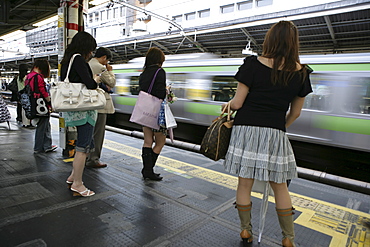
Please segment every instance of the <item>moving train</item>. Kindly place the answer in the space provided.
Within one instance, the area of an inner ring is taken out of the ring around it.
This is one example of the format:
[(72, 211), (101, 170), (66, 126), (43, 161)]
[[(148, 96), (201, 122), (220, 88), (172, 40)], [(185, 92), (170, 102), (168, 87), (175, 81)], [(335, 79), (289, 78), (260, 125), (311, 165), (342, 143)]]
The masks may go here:
[[(311, 75), (313, 92), (307, 96), (301, 115), (287, 130), (290, 139), (300, 141), (368, 152), (370, 153), (370, 53), (360, 53), (356, 54), (304, 55), (300, 57), (302, 63), (309, 65), (314, 71)], [(208, 126), (220, 113), (221, 105), (233, 98), (238, 83), (233, 77), (243, 62), (243, 58), (219, 58), (215, 55), (206, 53), (194, 54), (168, 55), (163, 65), (167, 76), (167, 84), (172, 84), (172, 90), (179, 99), (170, 106), (178, 123), (186, 123), (201, 126)], [(139, 91), (138, 81), (144, 62), (144, 57), (132, 59), (127, 64), (113, 65), (117, 83), (113, 97), (117, 114), (130, 115), (136, 102)]]

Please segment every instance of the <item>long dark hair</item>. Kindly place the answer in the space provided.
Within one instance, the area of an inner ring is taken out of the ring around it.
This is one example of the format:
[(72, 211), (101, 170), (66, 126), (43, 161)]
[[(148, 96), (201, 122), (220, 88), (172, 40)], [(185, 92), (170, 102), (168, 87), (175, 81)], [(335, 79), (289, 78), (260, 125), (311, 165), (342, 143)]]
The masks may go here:
[(71, 42), (67, 47), (65, 51), (64, 56), (61, 62), (61, 64), (68, 64), (70, 59), (74, 54), (78, 53), (82, 55), (85, 59), (85, 60), (89, 59), (90, 53), (96, 49), (97, 45), (96, 41), (93, 36), (92, 36), (88, 33), (84, 31), (80, 31), (82, 32), (79, 32), (73, 37)]
[(31, 70), (35, 69), (33, 68), (38, 68), (41, 72), (41, 74), (45, 77), (43, 78), (48, 78), (50, 75), (50, 66), (48, 61), (44, 59), (36, 59)]
[(28, 73), (28, 65), (26, 64), (20, 64), (19, 67), (19, 75), (18, 79), (19, 77), (22, 81), (23, 79)]
[(153, 47), (149, 49), (146, 55), (145, 63), (144, 66), (144, 70), (150, 66), (153, 65), (158, 65), (160, 68), (165, 60), (165, 56), (162, 50), (156, 47)]
[[(271, 58), (274, 60), (273, 65), (271, 79), (273, 84), (278, 84), (287, 85), (290, 80), (293, 76), (295, 71), (297, 71), (297, 63), (302, 66), (299, 59), (299, 41), (298, 30), (294, 23), (290, 21), (280, 21), (272, 26), (266, 35), (263, 43), (263, 47), (262, 56), (267, 58)], [(303, 65), (303, 74), (302, 78), (304, 78), (306, 73)], [(281, 71), (278, 71), (280, 67)]]

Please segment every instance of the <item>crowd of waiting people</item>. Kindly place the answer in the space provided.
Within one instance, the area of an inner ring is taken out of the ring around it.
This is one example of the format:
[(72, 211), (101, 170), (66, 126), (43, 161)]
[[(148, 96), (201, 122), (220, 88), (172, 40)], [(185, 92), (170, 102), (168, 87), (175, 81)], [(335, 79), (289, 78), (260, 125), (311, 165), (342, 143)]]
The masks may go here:
[[(299, 117), (306, 95), (312, 92), (309, 76), (310, 68), (300, 63), (298, 54), (299, 50), (298, 29), (291, 21), (280, 21), (272, 26), (265, 37), (261, 56), (248, 56), (235, 75), (238, 85), (234, 98), (221, 107), (225, 108), (229, 103), (231, 109), (236, 111), (229, 148), (224, 163), (225, 171), (238, 176), (238, 184), (236, 194), (236, 206), (240, 220), (241, 231), (240, 236), (246, 246), (253, 240), (251, 220), (252, 211), (251, 190), (255, 179), (269, 182), (274, 192), (277, 216), (283, 233), (282, 246), (295, 246), (293, 217), (294, 211), (286, 182), (297, 177), (297, 169), (292, 148), (286, 135), (286, 129)], [(100, 161), (107, 114), (115, 113), (110, 94), (116, 82), (109, 61), (113, 58), (110, 49), (101, 47), (96, 50), (97, 44), (94, 38), (87, 32), (80, 32), (75, 35), (65, 51), (61, 64), (61, 80), (65, 80), (70, 60), (76, 53), (69, 75), (70, 83), (84, 83), (88, 89), (104, 88), (108, 104), (104, 110), (71, 111), (64, 114), (66, 127), (75, 127), (77, 131), (76, 149), (72, 170), (66, 181), (73, 193), (83, 197), (93, 196), (95, 192), (87, 188), (83, 181), (84, 166), (96, 168), (106, 167), (108, 165)], [(160, 99), (166, 99), (166, 74), (162, 66), (166, 55), (158, 48), (152, 47), (147, 52), (143, 69), (139, 81), (140, 90), (148, 92), (152, 79), (154, 84), (149, 93)], [(164, 178), (153, 170), (166, 140), (167, 128), (161, 126), (158, 130), (143, 126), (144, 140), (142, 148), (143, 167), (141, 172), (144, 179), (159, 181)], [(35, 121), (26, 120), (19, 103), (17, 109), (17, 121), (25, 127), (36, 125), (34, 148), (34, 154), (53, 151), (58, 147), (52, 144), (50, 129), (50, 116), (39, 118)], [(38, 87), (46, 101), (50, 103), (50, 94), (44, 79), (50, 76), (50, 66), (46, 60), (36, 60), (29, 74), (25, 65), (19, 66), (18, 86), (19, 90), (32, 81), (36, 74), (39, 82)]]

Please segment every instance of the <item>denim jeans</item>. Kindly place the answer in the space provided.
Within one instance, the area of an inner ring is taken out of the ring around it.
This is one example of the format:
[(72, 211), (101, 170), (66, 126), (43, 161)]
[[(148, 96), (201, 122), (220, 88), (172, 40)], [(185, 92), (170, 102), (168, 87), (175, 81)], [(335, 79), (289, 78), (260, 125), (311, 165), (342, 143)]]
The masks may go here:
[(52, 144), (51, 131), (50, 118), (49, 116), (47, 117), (39, 117), (35, 133), (34, 150), (35, 151), (44, 151), (51, 148)]
[(89, 153), (94, 151), (94, 140), (93, 138), (94, 126), (88, 123), (85, 124), (80, 126), (76, 126), (77, 128), (77, 132), (76, 151), (77, 151), (85, 153)]

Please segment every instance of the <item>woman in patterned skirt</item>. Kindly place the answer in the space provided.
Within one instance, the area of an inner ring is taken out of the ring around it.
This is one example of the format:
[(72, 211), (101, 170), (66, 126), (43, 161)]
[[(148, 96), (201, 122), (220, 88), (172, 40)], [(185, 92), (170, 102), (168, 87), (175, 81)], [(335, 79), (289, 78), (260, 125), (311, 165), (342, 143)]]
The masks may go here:
[(245, 58), (244, 63), (239, 69), (235, 77), (238, 81), (237, 91), (234, 98), (229, 102), (232, 110), (237, 110), (228, 151), (224, 163), (225, 171), (238, 175), (238, 184), (236, 196), (236, 201), (242, 230), (240, 234), (244, 244), (249, 244), (253, 240), (251, 221), (251, 191), (255, 179), (269, 182), (274, 192), (277, 214), (283, 235), (282, 246), (295, 246), (294, 241), (293, 210), (290, 196), (288, 190), (286, 181), (297, 177), (296, 164), (292, 148), (286, 135), (286, 130), (300, 114), (304, 101), (304, 97), (312, 91), (309, 78), (310, 68), (301, 64), (298, 57), (299, 46), (298, 31), (295, 25), (289, 21), (280, 21), (272, 26), (266, 35), (263, 45), (262, 57), (252, 56)]

